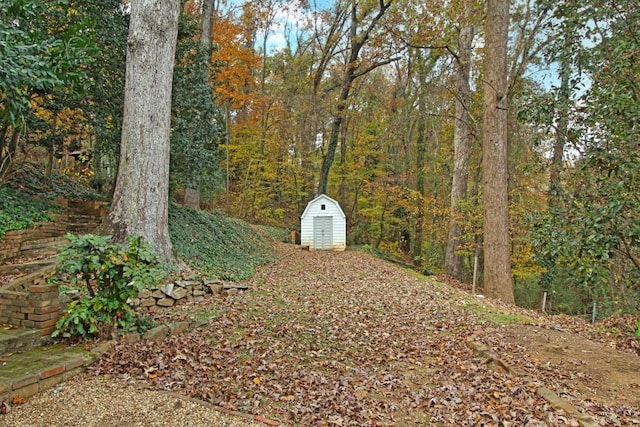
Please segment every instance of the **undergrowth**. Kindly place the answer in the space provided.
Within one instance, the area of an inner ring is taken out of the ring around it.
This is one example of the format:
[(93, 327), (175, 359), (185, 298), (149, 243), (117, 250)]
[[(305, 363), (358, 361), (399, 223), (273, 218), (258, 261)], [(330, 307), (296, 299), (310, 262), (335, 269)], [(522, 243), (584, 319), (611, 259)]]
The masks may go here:
[(240, 280), (250, 277), (253, 273), (255, 267), (273, 261), (277, 258), (272, 246), (268, 243), (245, 222), (241, 220), (227, 217), (221, 213), (216, 212), (199, 211), (183, 207), (174, 203), (170, 206), (169, 213), (170, 234), (172, 243), (180, 258), (192, 268), (197, 269), (203, 274), (217, 277), (224, 280)]
[(291, 243), (291, 231), (281, 228), (271, 226), (263, 225), (256, 225), (262, 232), (266, 233), (269, 237), (278, 242), (287, 243)]
[(49, 214), (61, 211), (62, 207), (48, 200), (44, 200), (33, 197), (15, 190), (7, 186), (0, 186), (0, 238), (8, 231), (24, 229), (28, 228), (36, 222), (52, 220)]
[(15, 169), (7, 181), (8, 185), (24, 193), (48, 199), (60, 198), (73, 199), (104, 200), (104, 197), (97, 193), (92, 189), (73, 179), (54, 170), (49, 178), (47, 177), (43, 170), (38, 166), (32, 163), (25, 162), (15, 166)]

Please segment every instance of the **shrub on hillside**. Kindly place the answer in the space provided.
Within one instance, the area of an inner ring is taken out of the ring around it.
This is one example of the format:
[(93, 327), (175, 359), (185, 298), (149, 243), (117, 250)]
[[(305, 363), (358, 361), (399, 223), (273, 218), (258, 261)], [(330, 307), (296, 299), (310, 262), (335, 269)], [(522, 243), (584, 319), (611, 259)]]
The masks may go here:
[(63, 316), (57, 323), (53, 336), (74, 337), (107, 337), (118, 330), (125, 331), (138, 328), (143, 324), (128, 303), (129, 299), (136, 298), (141, 289), (156, 283), (165, 277), (167, 269), (162, 266), (159, 259), (152, 251), (149, 245), (139, 237), (130, 237), (126, 244), (113, 243), (108, 236), (85, 235), (77, 236), (68, 234), (69, 246), (59, 257), (60, 261), (54, 279), (81, 287), (85, 292), (83, 296), (69, 305)]

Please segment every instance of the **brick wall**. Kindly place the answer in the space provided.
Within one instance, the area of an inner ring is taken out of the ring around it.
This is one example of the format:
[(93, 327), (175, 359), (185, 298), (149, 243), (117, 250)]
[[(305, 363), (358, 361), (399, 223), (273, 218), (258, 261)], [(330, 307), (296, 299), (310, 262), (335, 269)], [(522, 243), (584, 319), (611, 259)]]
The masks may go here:
[(57, 284), (46, 284), (47, 280), (56, 268), (53, 264), (13, 281), (8, 285), (0, 288), (0, 324), (7, 324), (19, 327), (39, 329), (42, 336), (48, 335), (55, 329), (55, 325), (61, 314), (61, 306)]
[(51, 238), (63, 236), (68, 232), (79, 234), (90, 232), (96, 228), (107, 213), (106, 202), (76, 200), (56, 199), (56, 202), (65, 208), (63, 212), (51, 215), (53, 222), (38, 222), (28, 229), (9, 231), (0, 239), (0, 262), (17, 257), (32, 249), (30, 242), (40, 241)]

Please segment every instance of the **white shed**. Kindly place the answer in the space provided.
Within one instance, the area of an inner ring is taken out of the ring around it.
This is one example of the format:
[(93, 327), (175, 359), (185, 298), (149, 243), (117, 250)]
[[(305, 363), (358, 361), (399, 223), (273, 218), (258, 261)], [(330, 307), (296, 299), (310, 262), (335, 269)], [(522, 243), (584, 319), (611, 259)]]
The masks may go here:
[(301, 246), (307, 246), (311, 249), (322, 250), (346, 250), (346, 217), (338, 202), (323, 194), (318, 196), (309, 202), (301, 217)]

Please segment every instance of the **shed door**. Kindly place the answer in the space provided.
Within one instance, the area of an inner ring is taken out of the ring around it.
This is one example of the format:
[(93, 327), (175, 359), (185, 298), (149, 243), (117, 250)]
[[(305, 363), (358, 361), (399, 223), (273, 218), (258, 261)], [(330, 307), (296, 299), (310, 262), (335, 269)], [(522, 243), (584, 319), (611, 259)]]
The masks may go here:
[(317, 216), (313, 218), (314, 234), (314, 249), (321, 249), (329, 250), (333, 249), (333, 216)]

